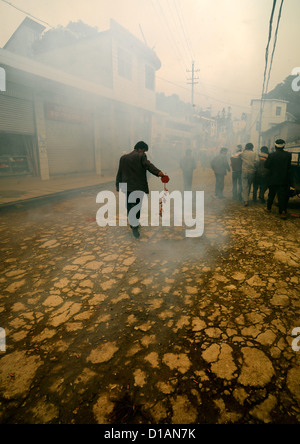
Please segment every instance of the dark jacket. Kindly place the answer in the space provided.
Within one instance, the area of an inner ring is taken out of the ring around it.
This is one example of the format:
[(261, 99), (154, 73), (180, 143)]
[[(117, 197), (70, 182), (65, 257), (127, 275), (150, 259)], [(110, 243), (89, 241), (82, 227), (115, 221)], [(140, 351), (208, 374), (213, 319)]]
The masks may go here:
[(230, 170), (226, 154), (221, 154), (221, 153), (212, 159), (211, 163), (211, 167), (215, 173), (216, 174), (225, 176), (227, 173), (227, 171), (231, 171)]
[(242, 171), (242, 165), (241, 152), (240, 152), (233, 154), (230, 160), (231, 160), (231, 164), (232, 172), (237, 172)]
[(261, 152), (260, 154), (259, 152), (258, 158), (257, 175), (260, 177), (265, 177), (269, 175), (269, 170), (265, 168), (265, 163), (268, 157), (268, 154), (266, 153)]
[(148, 171), (157, 177), (160, 171), (160, 170), (153, 165), (147, 158), (146, 153), (140, 153), (135, 150), (130, 153), (123, 155), (120, 159), (119, 167), (118, 172), (116, 178), (116, 187), (119, 192), (119, 183), (127, 183), (127, 192), (138, 191), (143, 191), (148, 194), (149, 190), (146, 172)]
[(270, 171), (270, 175), (268, 179), (268, 184), (272, 186), (275, 185), (283, 185), (288, 186), (290, 183), (290, 177), (291, 157), (291, 153), (287, 152), (282, 149), (276, 149), (276, 151), (270, 154), (264, 165), (264, 167)]
[(195, 159), (191, 156), (187, 156), (186, 154), (186, 156), (182, 158), (180, 162), (180, 166), (184, 175), (188, 175), (186, 176), (192, 175), (194, 169), (196, 169), (196, 163)]

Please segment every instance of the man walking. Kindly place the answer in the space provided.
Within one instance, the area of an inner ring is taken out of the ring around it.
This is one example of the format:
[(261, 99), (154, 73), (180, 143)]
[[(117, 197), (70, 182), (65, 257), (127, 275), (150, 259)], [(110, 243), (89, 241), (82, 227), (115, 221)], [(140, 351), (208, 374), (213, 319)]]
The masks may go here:
[(251, 186), (254, 180), (255, 173), (257, 164), (257, 155), (253, 151), (253, 143), (247, 143), (244, 150), (241, 155), (242, 163), (242, 200), (244, 201), (244, 205), (247, 206), (249, 205), (249, 197)]
[[(149, 195), (149, 190), (147, 178), (147, 171), (160, 178), (165, 175), (149, 161), (145, 153), (148, 151), (148, 146), (145, 142), (141, 141), (135, 145), (134, 149), (131, 153), (123, 155), (120, 159), (118, 172), (116, 178), (116, 188), (118, 192), (120, 189), (120, 184), (123, 183), (127, 185), (127, 191), (126, 200), (127, 212), (131, 229), (132, 229), (133, 234), (136, 238), (140, 238), (139, 226), (136, 222), (140, 220), (140, 212), (142, 204), (142, 198), (136, 200), (136, 202), (132, 203), (129, 198), (130, 194), (135, 191), (140, 191)], [(137, 211), (134, 218), (130, 216), (130, 210), (135, 207)]]
[(180, 164), (181, 169), (182, 169), (184, 185), (184, 190), (187, 191), (192, 191), (193, 172), (196, 167), (196, 163), (195, 160), (192, 155), (192, 150), (187, 148), (185, 156), (181, 159)]
[(223, 198), (224, 182), (225, 176), (230, 169), (227, 158), (227, 153), (228, 149), (226, 148), (221, 148), (220, 152), (216, 157), (212, 159), (211, 163), (211, 167), (213, 170), (215, 174), (216, 179), (215, 194), (216, 197)]
[(291, 157), (291, 153), (284, 151), (285, 141), (281, 139), (277, 139), (275, 142), (275, 152), (269, 154), (264, 166), (270, 171), (269, 182), (269, 192), (266, 211), (270, 213), (274, 199), (277, 193), (279, 208), (279, 213), (282, 219), (286, 219), (287, 215), (287, 209), (289, 197), (290, 179)]

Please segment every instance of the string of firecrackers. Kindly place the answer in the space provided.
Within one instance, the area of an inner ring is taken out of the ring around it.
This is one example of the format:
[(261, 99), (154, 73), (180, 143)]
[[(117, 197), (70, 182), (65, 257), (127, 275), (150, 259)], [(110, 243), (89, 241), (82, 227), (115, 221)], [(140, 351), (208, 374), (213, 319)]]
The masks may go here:
[(163, 209), (163, 205), (166, 201), (166, 197), (168, 190), (166, 186), (170, 179), (167, 175), (165, 175), (161, 177), (161, 180), (164, 185), (164, 193), (162, 198), (160, 198), (159, 203), (159, 216), (162, 217)]

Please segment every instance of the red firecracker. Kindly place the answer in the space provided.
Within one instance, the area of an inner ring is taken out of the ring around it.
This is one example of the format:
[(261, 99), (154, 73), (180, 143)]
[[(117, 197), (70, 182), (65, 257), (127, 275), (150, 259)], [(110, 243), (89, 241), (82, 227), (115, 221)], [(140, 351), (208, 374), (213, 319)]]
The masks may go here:
[(160, 217), (162, 217), (163, 207), (163, 203), (167, 202), (166, 201), (165, 196), (168, 191), (167, 187), (166, 189), (166, 184), (168, 183), (170, 179), (169, 176), (165, 175), (161, 177), (161, 180), (164, 185), (164, 195), (162, 199), (160, 199), (159, 204), (159, 213)]

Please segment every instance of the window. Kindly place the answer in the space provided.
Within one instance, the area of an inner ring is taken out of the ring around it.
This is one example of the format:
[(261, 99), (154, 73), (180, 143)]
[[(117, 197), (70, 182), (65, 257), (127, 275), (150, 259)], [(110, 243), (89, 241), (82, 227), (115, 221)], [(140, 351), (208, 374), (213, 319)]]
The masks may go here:
[(155, 87), (155, 78), (154, 69), (146, 65), (145, 68), (145, 87), (150, 90), (154, 91)]
[(118, 73), (120, 76), (125, 78), (129, 80), (132, 80), (132, 58), (130, 54), (126, 51), (120, 48), (118, 50)]
[(281, 108), (282, 107), (278, 106), (276, 108), (276, 116), (280, 116), (281, 114)]

